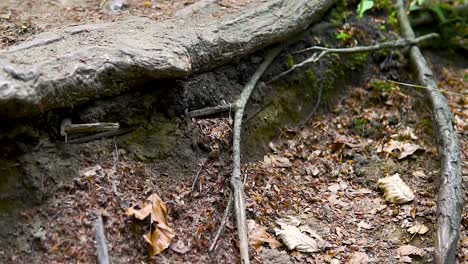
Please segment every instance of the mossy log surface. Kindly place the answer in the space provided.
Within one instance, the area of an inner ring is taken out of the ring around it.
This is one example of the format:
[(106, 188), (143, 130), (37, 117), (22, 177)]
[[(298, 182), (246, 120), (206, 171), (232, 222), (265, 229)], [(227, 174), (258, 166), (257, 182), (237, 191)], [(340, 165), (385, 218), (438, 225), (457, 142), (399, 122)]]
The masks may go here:
[(293, 1), (269, 0), (260, 2), (254, 1), (236, 12), (217, 18), (206, 16), (196, 18), (192, 13), (169, 20), (158, 22), (143, 18), (118, 22), (75, 26), (39, 34), (33, 39), (0, 52), (0, 118), (15, 118), (36, 115), (55, 108), (72, 107), (95, 99), (119, 94), (130, 90), (142, 83), (152, 79), (183, 78), (193, 74), (207, 71), (272, 44), (286, 39), (302, 31), (311, 24), (319, 20), (332, 5), (335, 0), (299, 0)]

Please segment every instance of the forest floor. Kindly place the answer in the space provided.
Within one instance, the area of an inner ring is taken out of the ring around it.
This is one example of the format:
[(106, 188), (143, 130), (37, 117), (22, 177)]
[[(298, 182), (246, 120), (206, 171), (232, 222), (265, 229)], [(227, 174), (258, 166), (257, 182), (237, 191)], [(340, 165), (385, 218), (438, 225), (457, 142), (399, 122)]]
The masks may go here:
[[(269, 143), (270, 151), (261, 159), (244, 163), (242, 168), (245, 179), (246, 198), (252, 249), (251, 254), (253, 263), (426, 263), (432, 260), (435, 227), (437, 182), (440, 171), (436, 144), (431, 124), (430, 109), (423, 95), (424, 91), (404, 88), (387, 80), (392, 78), (376, 72), (362, 87), (348, 87), (329, 112), (321, 111), (302, 128), (290, 127), (279, 128), (278, 138)], [(172, 175), (156, 166), (131, 159), (126, 151), (118, 147), (113, 139), (83, 144), (80, 150), (81, 168), (73, 181), (65, 184), (41, 206), (22, 210), (18, 223), (23, 227), (11, 235), (17, 238), (16, 246), (0, 248), (0, 262), (8, 263), (95, 263), (94, 236), (95, 214), (102, 214), (112, 263), (234, 263), (239, 261), (235, 225), (232, 214), (214, 251), (207, 251), (219, 225), (228, 199), (231, 160), (222, 155), (212, 155), (208, 158), (200, 157), (198, 168), (179, 175)], [(129, 1), (129, 9), (118, 16), (105, 15), (95, 1), (61, 1), (72, 5), (63, 7), (51, 0), (38, 7), (38, 1), (29, 0), (0, 3), (0, 20), (12, 24), (1, 32), (1, 45), (12, 45), (35, 33), (59, 25), (120, 19), (133, 15), (143, 15), (158, 19), (171, 14), (194, 1)], [(427, 52), (429, 64), (433, 67), (438, 83), (443, 89), (455, 118), (462, 156), (464, 187), (468, 191), (468, 119), (467, 62), (448, 52)], [(126, 214), (127, 209), (145, 200), (156, 193), (168, 207), (167, 218), (176, 235), (171, 246), (159, 255), (149, 258), (144, 236), (151, 224), (147, 221), (138, 221)], [(282, 222), (300, 226), (317, 240), (324, 240), (323, 247), (313, 254), (287, 250), (275, 235)], [(201, 131), (200, 137), (224, 145), (230, 145), (232, 119), (225, 117), (191, 120), (189, 125)], [(415, 200), (403, 205), (396, 205), (386, 202), (377, 186), (378, 179), (397, 174), (414, 191)], [(460, 263), (468, 262), (468, 207), (464, 206), (458, 257)], [(221, 1), (232, 6), (237, 1)]]

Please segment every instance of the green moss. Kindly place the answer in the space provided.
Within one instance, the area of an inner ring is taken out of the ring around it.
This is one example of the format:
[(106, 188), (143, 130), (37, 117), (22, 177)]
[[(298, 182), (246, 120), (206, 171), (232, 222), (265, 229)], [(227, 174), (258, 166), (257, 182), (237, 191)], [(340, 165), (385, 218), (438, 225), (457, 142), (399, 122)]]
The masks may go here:
[(4, 160), (0, 160), (0, 194), (2, 193), (11, 192), (11, 188), (12, 189), (14, 184), (18, 181), (19, 173), (18, 168), (14, 163)]
[(379, 92), (389, 92), (392, 88), (392, 84), (388, 82), (384, 81), (374, 80), (372, 83), (372, 87)]
[(19, 208), (21, 205), (19, 201), (12, 199), (0, 199), (0, 214), (5, 213), (7, 213)]
[(345, 65), (346, 68), (354, 71), (355, 70), (361, 68), (367, 61), (368, 57), (368, 53), (354, 53), (356, 54), (351, 54), (348, 56), (344, 57), (344, 61)]
[(15, 162), (4, 160), (0, 160), (0, 213), (6, 213), (18, 208), (20, 205), (19, 201), (6, 197), (14, 196), (16, 187), (19, 181), (20, 174), (17, 166)]
[(152, 161), (165, 159), (173, 154), (173, 151), (177, 144), (178, 133), (180, 135), (180, 130), (176, 124), (168, 120), (164, 121), (155, 122), (150, 128), (139, 128), (132, 133), (119, 137), (119, 145), (124, 146), (139, 159), (143, 161)]
[(332, 9), (331, 14), (331, 20), (330, 20), (332, 24), (338, 27), (344, 24), (351, 13), (348, 9), (348, 1), (346, 0), (340, 0), (336, 1), (336, 7)]
[(295, 64), (294, 60), (291, 54), (287, 53), (287, 57), (288, 61), (287, 60), (288, 66), (288, 68), (292, 68)]

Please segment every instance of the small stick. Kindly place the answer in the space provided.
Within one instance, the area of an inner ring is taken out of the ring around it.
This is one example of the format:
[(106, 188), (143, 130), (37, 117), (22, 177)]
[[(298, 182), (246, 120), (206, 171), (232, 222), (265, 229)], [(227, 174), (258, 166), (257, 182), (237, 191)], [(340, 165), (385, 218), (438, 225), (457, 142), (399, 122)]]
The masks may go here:
[(231, 191), (228, 199), (228, 203), (223, 214), (223, 216), (220, 225), (214, 238), (209, 249), (210, 252), (212, 252), (215, 248), (218, 240), (224, 230), (224, 228), (226, 224), (232, 207), (233, 199), (232, 193)]
[(111, 263), (109, 261), (108, 248), (104, 230), (103, 222), (102, 217), (101, 215), (97, 215), (97, 217), (95, 225), (95, 242), (97, 261), (98, 264), (107, 264)]
[(188, 113), (188, 117), (192, 118), (205, 116), (219, 113), (224, 112), (230, 111), (233, 106), (234, 105), (229, 104), (227, 105), (223, 105), (219, 106), (211, 107), (204, 108), (192, 111)]
[(379, 50), (387, 48), (402, 48), (404, 47), (418, 44), (429, 39), (438, 37), (439, 35), (435, 33), (431, 33), (417, 38), (411, 39), (399, 39), (399, 40), (380, 43), (374, 45), (366, 46), (360, 46), (349, 48), (328, 48), (319, 46), (315, 46), (302, 50), (292, 53), (295, 54), (300, 53), (308, 51), (320, 51), (320, 53), (314, 53), (311, 57), (300, 63), (294, 65), (289, 69), (281, 73), (273, 78), (269, 81), (267, 83), (273, 82), (277, 80), (281, 77), (291, 72), (308, 64), (317, 62), (319, 60), (324, 56), (329, 53), (341, 53), (345, 54), (349, 53), (368, 52)]
[(193, 180), (192, 185), (192, 192), (195, 188), (195, 186), (198, 179), (200, 175), (200, 174), (204, 167), (207, 161), (206, 159), (204, 160), (203, 160), (198, 171)]
[(92, 141), (110, 137), (117, 136), (128, 133), (134, 130), (134, 128), (127, 128), (123, 129), (104, 132), (93, 135), (83, 137), (71, 140), (68, 141), (69, 144), (79, 144), (86, 143)]

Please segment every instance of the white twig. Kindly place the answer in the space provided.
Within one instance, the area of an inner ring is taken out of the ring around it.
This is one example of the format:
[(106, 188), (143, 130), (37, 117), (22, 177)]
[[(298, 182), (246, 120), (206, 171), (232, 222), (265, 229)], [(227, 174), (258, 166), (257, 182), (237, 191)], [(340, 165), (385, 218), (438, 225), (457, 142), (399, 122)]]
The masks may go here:
[(303, 50), (298, 51), (293, 53), (294, 54), (300, 53), (308, 51), (318, 51), (310, 57), (304, 61), (298, 64), (293, 65), (291, 68), (283, 72), (271, 79), (268, 83), (274, 82), (283, 76), (291, 72), (308, 64), (317, 62), (319, 60), (324, 56), (329, 53), (347, 54), (348, 53), (370, 52), (387, 48), (401, 48), (409, 46), (418, 44), (429, 39), (438, 37), (439, 35), (435, 33), (431, 33), (414, 39), (401, 39), (394, 41), (384, 42), (369, 46), (360, 46), (349, 48), (329, 48), (318, 46), (311, 47)]

